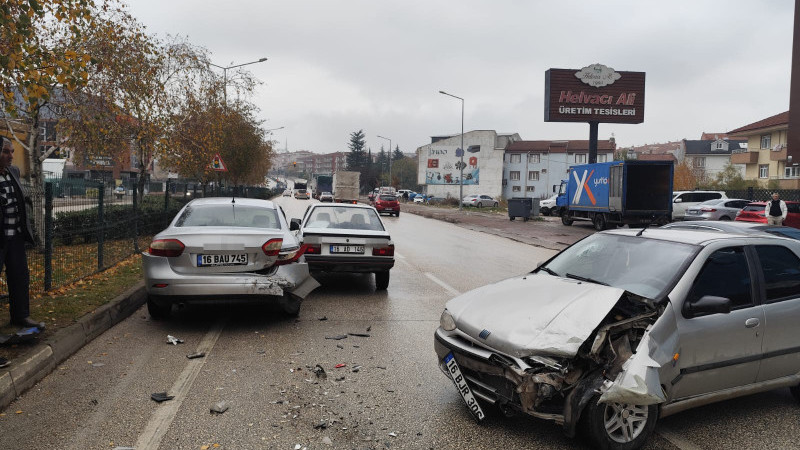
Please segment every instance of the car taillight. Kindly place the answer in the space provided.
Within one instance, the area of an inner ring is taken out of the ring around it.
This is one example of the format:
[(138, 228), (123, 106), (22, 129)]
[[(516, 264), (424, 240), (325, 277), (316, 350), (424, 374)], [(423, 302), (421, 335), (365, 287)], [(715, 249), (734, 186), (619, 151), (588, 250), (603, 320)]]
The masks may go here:
[(277, 239), (272, 239), (262, 245), (262, 251), (268, 256), (276, 256), (279, 254), (282, 244), (283, 239), (279, 238)]
[(159, 239), (151, 242), (148, 252), (152, 256), (176, 257), (181, 255), (185, 247), (183, 243), (176, 239)]
[(387, 245), (389, 246), (381, 247), (377, 247), (373, 248), (372, 253), (373, 256), (393, 256), (394, 254), (394, 245)]
[(707, 207), (703, 207), (703, 208), (699, 209), (704, 212), (715, 212), (718, 211), (714, 208)]
[(737, 211), (736, 216), (738, 217), (742, 214), (742, 210), (738, 210), (740, 211)]
[(283, 265), (292, 263), (297, 261), (305, 252), (307, 248), (307, 244), (303, 244), (298, 248), (288, 252), (279, 255), (278, 259), (275, 263), (275, 265)]
[(304, 253), (307, 254), (313, 254), (317, 255), (321, 254), (321, 246), (318, 244), (309, 244), (304, 246), (306, 246)]

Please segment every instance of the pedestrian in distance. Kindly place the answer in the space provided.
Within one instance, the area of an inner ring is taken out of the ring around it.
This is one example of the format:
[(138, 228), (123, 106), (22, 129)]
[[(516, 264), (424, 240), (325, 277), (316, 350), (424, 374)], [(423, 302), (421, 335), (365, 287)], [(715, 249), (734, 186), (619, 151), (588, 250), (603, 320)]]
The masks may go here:
[(5, 270), (8, 289), (11, 324), (16, 326), (45, 328), (45, 324), (34, 320), (30, 318), (29, 292), (29, 272), (25, 247), (26, 243), (34, 244), (33, 234), (27, 214), (24, 193), (20, 181), (20, 171), (18, 167), (12, 165), (14, 150), (10, 139), (0, 135), (2, 147), (0, 154), (0, 222), (2, 226), (2, 232), (0, 238), (0, 270)]
[(776, 225), (781, 226), (786, 218), (787, 216), (787, 207), (785, 202), (779, 199), (779, 195), (777, 192), (772, 194), (772, 200), (768, 202), (765, 208), (765, 214), (767, 218), (767, 223), (770, 225)]

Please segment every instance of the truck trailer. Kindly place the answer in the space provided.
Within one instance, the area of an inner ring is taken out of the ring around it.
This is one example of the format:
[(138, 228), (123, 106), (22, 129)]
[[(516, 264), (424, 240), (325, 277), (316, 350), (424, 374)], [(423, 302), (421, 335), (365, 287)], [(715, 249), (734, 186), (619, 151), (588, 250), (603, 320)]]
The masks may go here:
[(360, 172), (350, 171), (338, 171), (333, 174), (333, 181), (332, 179), (333, 189), (334, 201), (342, 203), (358, 203), (358, 201), (360, 190)]
[(633, 226), (641, 226), (653, 223), (662, 224), (668, 222), (672, 211), (673, 163), (668, 161), (641, 161), (630, 160), (572, 166), (568, 171), (568, 179), (562, 181), (561, 186), (554, 186), (554, 192), (559, 193), (556, 203), (564, 225), (571, 225), (576, 220), (591, 221), (597, 230), (626, 225)]

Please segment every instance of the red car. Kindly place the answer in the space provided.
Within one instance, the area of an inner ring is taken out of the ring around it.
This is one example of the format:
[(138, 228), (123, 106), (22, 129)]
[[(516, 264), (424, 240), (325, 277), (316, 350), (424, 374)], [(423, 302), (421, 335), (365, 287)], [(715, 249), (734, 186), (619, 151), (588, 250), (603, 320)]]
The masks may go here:
[[(735, 221), (767, 223), (766, 215), (765, 214), (766, 202), (751, 202), (738, 212)], [(790, 201), (786, 201), (787, 209), (787, 217), (783, 224), (785, 226), (797, 228), (800, 228), (800, 202)]]
[(400, 206), (396, 196), (388, 194), (379, 194), (375, 199), (374, 206), (379, 214), (386, 213), (399, 217), (400, 211)]

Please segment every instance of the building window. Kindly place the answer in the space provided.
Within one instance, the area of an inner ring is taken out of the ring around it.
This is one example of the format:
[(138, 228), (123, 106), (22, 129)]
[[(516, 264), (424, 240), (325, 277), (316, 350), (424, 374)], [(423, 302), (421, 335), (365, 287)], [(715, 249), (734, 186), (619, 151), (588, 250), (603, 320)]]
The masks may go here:
[(535, 190), (535, 186), (527, 186), (526, 189), (527, 192), (534, 192)]
[(767, 134), (761, 136), (761, 149), (767, 149), (771, 148), (771, 135)]
[(509, 175), (509, 179), (514, 180), (520, 180), (520, 171), (511, 171)]
[(597, 162), (599, 163), (608, 161), (608, 154), (604, 154), (598, 154), (597, 157)]
[(512, 192), (519, 192), (521, 191), (521, 187), (519, 186), (513, 186), (512, 188)]
[(510, 157), (510, 162), (513, 163), (520, 163), (521, 161), (521, 155), (519, 154), (511, 154)]
[(721, 141), (717, 141), (719, 142), (716, 142), (716, 150), (723, 150), (723, 143)]
[(540, 154), (536, 153), (530, 153), (532, 154), (528, 154), (528, 162), (531, 163), (540, 163)]
[(759, 165), (759, 178), (764, 179), (768, 178), (769, 170), (769, 165), (765, 164), (766, 165)]
[(791, 166), (785, 168), (785, 178), (800, 178), (800, 166)]
[(587, 154), (574, 154), (574, 162), (578, 164), (585, 164), (587, 161)]
[(539, 171), (529, 171), (528, 174), (528, 181), (539, 181)]
[(695, 168), (704, 168), (705, 166), (705, 157), (696, 157), (692, 159), (692, 166)]

